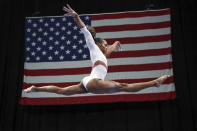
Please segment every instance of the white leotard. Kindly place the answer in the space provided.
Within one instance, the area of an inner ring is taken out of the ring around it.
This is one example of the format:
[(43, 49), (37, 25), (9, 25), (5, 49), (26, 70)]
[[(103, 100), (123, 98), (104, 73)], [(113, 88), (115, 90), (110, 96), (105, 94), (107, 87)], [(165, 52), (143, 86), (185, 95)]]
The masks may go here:
[(84, 34), (87, 46), (88, 46), (90, 53), (90, 58), (92, 62), (92, 66), (94, 66), (94, 67), (93, 67), (91, 72), (89, 76), (84, 77), (82, 81), (83, 84), (86, 89), (86, 91), (88, 91), (87, 87), (86, 87), (89, 81), (95, 78), (97, 78), (103, 80), (104, 80), (107, 73), (107, 69), (105, 66), (101, 65), (97, 65), (95, 66), (94, 65), (96, 61), (100, 60), (100, 61), (104, 62), (107, 67), (107, 60), (105, 56), (99, 48), (95, 43), (91, 34), (87, 29), (88, 28), (84, 27), (82, 29), (81, 27), (81, 32)]

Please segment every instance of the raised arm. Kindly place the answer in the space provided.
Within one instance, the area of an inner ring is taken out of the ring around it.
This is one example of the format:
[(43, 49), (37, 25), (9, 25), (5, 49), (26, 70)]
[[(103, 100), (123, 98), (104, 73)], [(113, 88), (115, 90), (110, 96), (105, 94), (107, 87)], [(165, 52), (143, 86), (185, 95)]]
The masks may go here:
[(81, 28), (85, 27), (85, 25), (81, 19), (80, 18), (78, 14), (67, 4), (67, 7), (65, 7), (64, 5), (63, 10), (68, 13), (64, 14), (67, 16), (72, 16), (75, 20), (79, 28)]
[(122, 51), (121, 46), (119, 41), (115, 41), (109, 48), (108, 46), (107, 53), (106, 51), (105, 55), (107, 58), (110, 57), (111, 53), (115, 51), (121, 51), (121, 49)]

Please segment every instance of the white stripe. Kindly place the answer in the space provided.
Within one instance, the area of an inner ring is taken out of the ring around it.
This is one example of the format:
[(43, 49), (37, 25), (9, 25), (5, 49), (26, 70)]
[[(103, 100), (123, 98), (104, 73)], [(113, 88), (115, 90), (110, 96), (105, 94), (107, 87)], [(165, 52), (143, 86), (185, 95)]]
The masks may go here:
[(170, 55), (164, 55), (160, 56), (154, 56), (140, 57), (122, 58), (110, 59), (108, 60), (109, 66), (118, 65), (131, 65), (144, 64), (159, 63), (167, 62), (171, 62), (172, 60), (172, 56)]
[(170, 31), (170, 27), (166, 28), (152, 29), (139, 30), (131, 31), (125, 31), (111, 32), (107, 32), (97, 33), (97, 37), (100, 37), (105, 39), (108, 38), (118, 38), (133, 37), (138, 37), (151, 36), (166, 35), (171, 33)]
[[(169, 8), (165, 8), (163, 9), (149, 10), (133, 11), (129, 11), (115, 12), (104, 13), (100, 13), (94, 14), (95, 13), (91, 14), (80, 14), (80, 16), (83, 16), (86, 15), (84, 16), (89, 15), (97, 15), (110, 14), (124, 13), (131, 12), (137, 12), (135, 13), (140, 12), (144, 12), (151, 11), (155, 12), (165, 10), (169, 10)], [(57, 17), (63, 18), (64, 17), (71, 17), (69, 16), (38, 16), (36, 17), (24, 17), (27, 18), (44, 18)]]
[[(106, 79), (107, 80), (125, 79), (136, 79), (149, 78), (153, 78), (158, 77), (165, 74), (166, 75), (171, 75), (173, 74), (172, 69), (166, 69), (162, 70), (156, 70), (144, 71), (122, 72), (118, 72), (108, 73)], [(68, 75), (50, 76), (24, 76), (24, 82), (27, 83), (55, 83), (72, 82), (77, 82), (81, 81), (83, 77), (90, 75), (88, 74), (84, 74), (82, 75)]]
[[(110, 58), (108, 59), (108, 63), (110, 66), (115, 65), (123, 65), (138, 64), (142, 64), (157, 63), (168, 62), (172, 61), (172, 57), (169, 53), (169, 55), (151, 56), (141, 57), (121, 58)], [(40, 69), (55, 69), (72, 68), (76, 68), (91, 67), (91, 61), (89, 60), (84, 60), (86, 61), (74, 62), (71, 61), (67, 62), (48, 62), (30, 63), (25, 63), (25, 69), (33, 70)]]
[(141, 50), (156, 49), (160, 49), (167, 48), (171, 47), (171, 41), (166, 41), (162, 42), (156, 42), (144, 43), (130, 44), (122, 44), (121, 46), (123, 51), (132, 51)]
[(87, 15), (98, 15), (111, 14), (124, 13), (131, 13), (129, 12), (133, 13), (144, 12), (152, 11), (150, 12), (155, 12), (165, 10), (171, 10), (169, 8), (166, 8), (162, 9), (152, 10), (148, 10), (134, 11), (129, 11), (115, 12), (102, 13), (96, 14), (80, 14), (80, 16)]
[(152, 87), (136, 92), (122, 92), (107, 94), (94, 94), (90, 93), (80, 94), (72, 95), (70, 96), (57, 94), (53, 93), (41, 92), (28, 93), (24, 92), (24, 89), (22, 92), (22, 97), (35, 98), (49, 98), (64, 97), (72, 97), (87, 96), (94, 96), (113, 95), (128, 94), (141, 94), (156, 93), (162, 93), (166, 92), (175, 91), (175, 86), (172, 82), (172, 84), (164, 84), (159, 87), (161, 88)]
[(93, 20), (92, 19), (91, 24), (93, 27), (106, 26), (120, 25), (131, 24), (137, 24), (150, 23), (154, 23), (161, 22), (170, 21), (170, 15), (163, 15), (159, 16), (149, 16), (143, 17), (131, 18), (127, 18), (111, 19), (97, 20)]

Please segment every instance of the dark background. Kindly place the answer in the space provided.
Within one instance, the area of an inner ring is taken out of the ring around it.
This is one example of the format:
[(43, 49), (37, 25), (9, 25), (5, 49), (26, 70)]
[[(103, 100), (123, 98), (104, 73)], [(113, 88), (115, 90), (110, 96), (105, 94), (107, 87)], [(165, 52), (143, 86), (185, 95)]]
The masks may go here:
[[(196, 102), (197, 96), (196, 75), (196, 56), (197, 52), (195, 46), (195, 40), (197, 33), (197, 27), (195, 18), (197, 18), (197, 10), (194, 0), (112, 0), (74, 0), (70, 1), (56, 0), (14, 0), (0, 0), (0, 28), (1, 32), (0, 45), (0, 122), (0, 131), (111, 131), (193, 131), (197, 131), (197, 106)], [(24, 56), (24, 20), (26, 16), (50, 16), (63, 15), (62, 6), (68, 3), (80, 14), (88, 13), (90, 14), (95, 13), (144, 10), (150, 7), (152, 9), (171, 8), (172, 44), (174, 76), (177, 94), (177, 98), (175, 100), (165, 101), (116, 103), (73, 105), (49, 106), (23, 106), (19, 104), (19, 101), (22, 89)], [(152, 4), (155, 6), (150, 6)]]

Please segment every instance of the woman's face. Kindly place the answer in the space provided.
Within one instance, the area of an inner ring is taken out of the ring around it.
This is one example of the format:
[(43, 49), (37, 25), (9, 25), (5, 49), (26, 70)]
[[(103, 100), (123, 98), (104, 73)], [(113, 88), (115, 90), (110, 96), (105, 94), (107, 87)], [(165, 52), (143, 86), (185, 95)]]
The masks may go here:
[(105, 54), (107, 50), (107, 45), (108, 45), (106, 40), (103, 40), (101, 44), (99, 44), (99, 47), (101, 51)]

